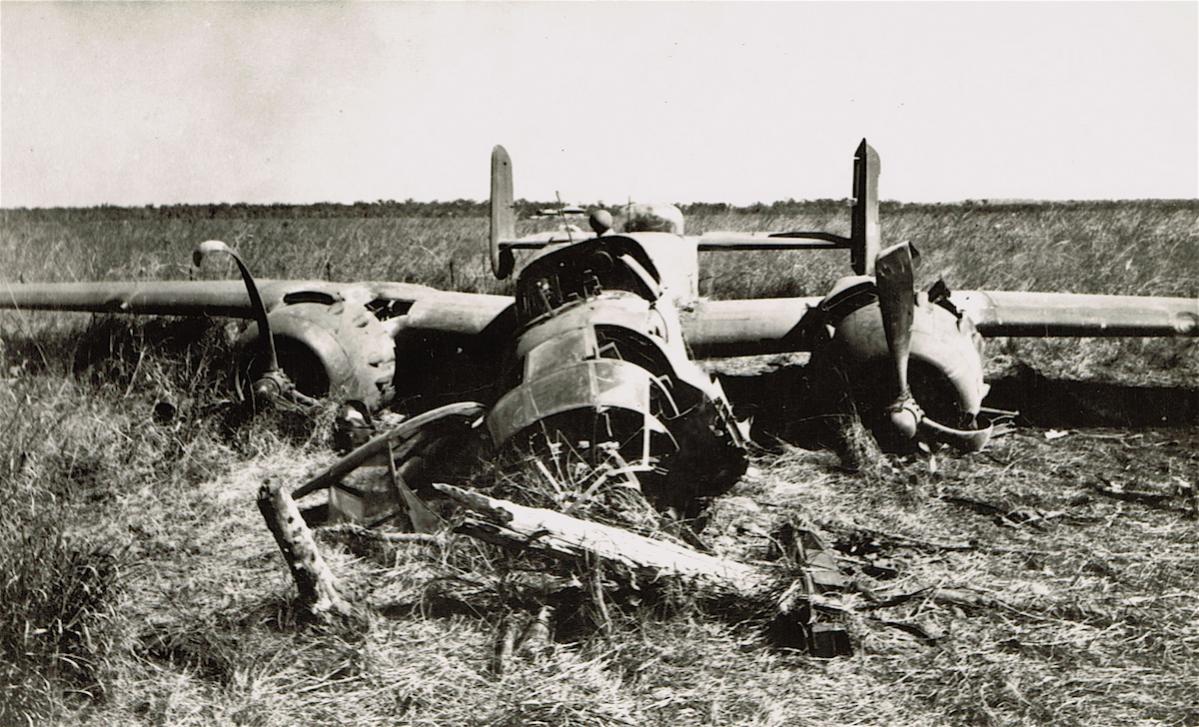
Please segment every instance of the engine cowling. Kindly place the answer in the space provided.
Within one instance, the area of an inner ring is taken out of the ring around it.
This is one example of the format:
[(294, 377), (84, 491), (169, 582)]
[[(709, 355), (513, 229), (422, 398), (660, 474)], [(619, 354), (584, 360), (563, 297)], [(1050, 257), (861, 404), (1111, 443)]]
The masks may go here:
[[(983, 377), (982, 360), (983, 340), (968, 317), (957, 315), (945, 307), (929, 301), (927, 294), (918, 292), (912, 327), (909, 377), (914, 397), (931, 419), (957, 427), (972, 427), (987, 390)], [(892, 365), (877, 299), (864, 304), (860, 303), (830, 310), (835, 332), (830, 350), (849, 377), (851, 386), (860, 405), (870, 412), (881, 411), (894, 396)]]
[[(384, 406), (394, 398), (395, 344), (381, 322), (363, 305), (344, 301), (329, 302), (298, 302), (275, 308), (268, 315), (280, 366), (301, 393), (315, 398), (330, 397), (360, 401), (372, 410)], [(257, 359), (259, 331), (257, 324), (251, 324), (238, 339), (239, 354), (235, 371), (235, 383), (239, 392), (246, 392), (264, 369), (264, 364)]]

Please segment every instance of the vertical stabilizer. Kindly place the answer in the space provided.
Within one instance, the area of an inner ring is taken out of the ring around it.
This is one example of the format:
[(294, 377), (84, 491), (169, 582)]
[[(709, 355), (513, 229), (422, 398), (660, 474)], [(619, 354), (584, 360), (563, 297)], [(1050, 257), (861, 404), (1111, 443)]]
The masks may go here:
[(490, 216), (490, 256), (493, 273), (500, 279), (506, 278), (511, 274), (514, 264), (514, 259), (512, 251), (502, 248), (500, 244), (501, 240), (511, 240), (515, 238), (515, 216), (513, 202), (513, 188), (511, 160), (503, 146), (497, 144), (493, 149), (491, 156)]
[(873, 274), (875, 259), (881, 248), (881, 233), (879, 220), (878, 179), (880, 168), (879, 156), (864, 138), (855, 153), (853, 193), (854, 200), (851, 225), (851, 262), (855, 273), (860, 275)]

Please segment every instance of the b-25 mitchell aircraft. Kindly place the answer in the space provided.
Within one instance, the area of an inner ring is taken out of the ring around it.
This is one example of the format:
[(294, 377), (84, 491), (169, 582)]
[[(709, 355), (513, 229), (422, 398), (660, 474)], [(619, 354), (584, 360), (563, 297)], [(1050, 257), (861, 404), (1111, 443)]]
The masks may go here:
[[(490, 260), (497, 278), (516, 274), (514, 296), (461, 293), (395, 282), (256, 281), (233, 251), (215, 240), (197, 246), (196, 261), (213, 252), (234, 255), (244, 281), (4, 284), (0, 307), (253, 319), (241, 338), (240, 384), (257, 400), (310, 402), (313, 397), (339, 397), (377, 411), (394, 403), (413, 414), (453, 397), (452, 384), (437, 396), (435, 380), (472, 370), (490, 385), (483, 396), (486, 429), (497, 450), (534, 454), (570, 466), (605, 468), (639, 484), (659, 504), (673, 506), (726, 489), (743, 473), (747, 438), (717, 380), (701, 370), (692, 358), (812, 351), (815, 360), (846, 371), (868, 423), (901, 440), (941, 441), (969, 451), (983, 447), (992, 430), (979, 416), (986, 387), (983, 381), (983, 338), (991, 336), (1193, 336), (1199, 334), (1199, 302), (1193, 299), (984, 291), (950, 291), (941, 283), (926, 291), (914, 290), (912, 248), (905, 243), (883, 249), (878, 214), (878, 154), (863, 140), (855, 155), (851, 233), (846, 237), (818, 231), (685, 234), (683, 215), (672, 205), (630, 205), (616, 219), (601, 209), (590, 214), (591, 235), (572, 229), (517, 237), (510, 157), (499, 145), (492, 151)], [(698, 252), (712, 250), (849, 250), (852, 272), (822, 296), (748, 300), (708, 300), (698, 297)], [(533, 253), (516, 272), (517, 252)]]

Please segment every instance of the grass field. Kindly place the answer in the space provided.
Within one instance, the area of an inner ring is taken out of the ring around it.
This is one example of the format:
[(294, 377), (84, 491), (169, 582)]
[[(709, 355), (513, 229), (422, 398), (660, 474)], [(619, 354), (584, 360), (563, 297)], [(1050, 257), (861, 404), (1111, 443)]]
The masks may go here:
[[(252, 501), (267, 476), (297, 482), (330, 458), (324, 427), (297, 430), (273, 419), (244, 423), (229, 412), (222, 360), (229, 347), (222, 325), (101, 319), (81, 315), (2, 313), (0, 328), (0, 724), (409, 724), (432, 725), (1199, 724), (1199, 525), (1191, 498), (1199, 473), (1199, 356), (1195, 340), (992, 341), (989, 374), (999, 381), (1018, 369), (1091, 387), (1146, 409), (1189, 400), (1190, 413), (1170, 427), (1115, 429), (1081, 402), (1067, 431), (1025, 427), (978, 455), (877, 461), (856, 475), (842, 470), (837, 455), (782, 443), (756, 457), (749, 473), (714, 509), (704, 536), (730, 558), (763, 559), (778, 525), (805, 517), (841, 541), (869, 531), (900, 574), (885, 586), (969, 588), (1004, 605), (972, 609), (918, 598), (887, 613), (944, 634), (932, 644), (863, 614), (850, 620), (856, 655), (828, 661), (769, 646), (754, 624), (731, 621), (680, 596), (668, 603), (614, 604), (610, 633), (584, 630), (494, 676), (489, 667), (497, 626), (506, 616), (501, 577), (523, 561), (464, 541), (445, 551), (419, 546), (361, 549), (326, 541), (322, 547), (357, 602), (373, 606), (354, 627), (320, 630), (297, 626), (291, 603), (294, 587)], [(99, 218), (6, 211), (0, 219), (0, 281), (186, 278), (192, 244), (215, 236), (236, 245), (262, 277), (402, 280), (472, 291), (502, 292), (484, 260), (485, 221), (477, 218)], [(1000, 205), (891, 206), (883, 209), (886, 239), (913, 241), (923, 252), (921, 284), (943, 275), (952, 287), (1199, 296), (1199, 202)], [(702, 291), (716, 297), (818, 294), (848, 268), (840, 254), (707, 254)], [(847, 210), (825, 205), (787, 215), (718, 214), (688, 218), (689, 233), (717, 229), (847, 229)], [(476, 611), (439, 608), (428, 592), (432, 582), (478, 590)], [(978, 502), (1048, 516), (1022, 524), (996, 517)], [(1100, 485), (1161, 494), (1150, 503), (1100, 495)], [(154, 421), (154, 404), (166, 400), (179, 412), (170, 422)]]

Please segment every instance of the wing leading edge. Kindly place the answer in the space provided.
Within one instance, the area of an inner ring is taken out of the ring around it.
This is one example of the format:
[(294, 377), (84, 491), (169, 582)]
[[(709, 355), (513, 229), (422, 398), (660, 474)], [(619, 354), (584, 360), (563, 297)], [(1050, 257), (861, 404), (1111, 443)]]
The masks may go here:
[[(1142, 337), (1199, 336), (1199, 299), (995, 291), (956, 291), (949, 300), (974, 322), (980, 334), (987, 337), (1012, 336), (1035, 337)], [(816, 326), (825, 320), (816, 310), (822, 298), (799, 297), (749, 300), (698, 301), (681, 312), (684, 336), (697, 357), (741, 356), (811, 350), (818, 340)]]
[[(132, 282), (0, 283), (0, 309), (65, 311), (196, 317), (210, 316), (252, 319), (254, 314), (243, 282), (230, 281), (140, 281)], [(400, 306), (393, 331), (408, 330), (469, 335), (481, 334), (512, 306), (512, 297), (506, 296), (443, 291), (416, 284), (385, 282), (340, 283), (327, 281), (259, 280), (258, 285), (267, 313), (291, 303), (312, 302), (331, 304), (341, 301), (396, 303)]]
[[(201, 316), (206, 315), (245, 318), (252, 318), (253, 314), (243, 282), (231, 281), (154, 281), (118, 282), (18, 283), (0, 283), (0, 308), (160, 315)], [(286, 291), (268, 281), (262, 281), (264, 303), (268, 310), (278, 305)]]
[(1128, 337), (1199, 336), (1199, 299), (1191, 298), (1152, 297), (1003, 291), (958, 291), (951, 295), (950, 301), (972, 319), (983, 336), (1039, 337)]

